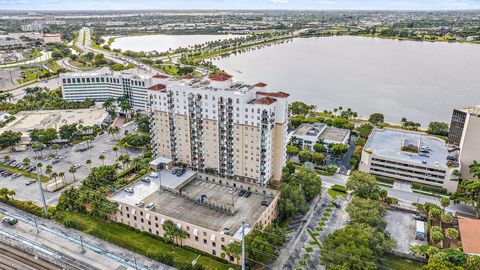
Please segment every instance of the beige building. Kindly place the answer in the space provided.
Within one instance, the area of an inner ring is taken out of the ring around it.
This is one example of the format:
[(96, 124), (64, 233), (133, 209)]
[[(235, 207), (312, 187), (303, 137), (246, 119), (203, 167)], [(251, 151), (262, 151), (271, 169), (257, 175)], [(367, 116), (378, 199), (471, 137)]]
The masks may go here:
[[(119, 191), (110, 197), (111, 201), (118, 203), (118, 210), (112, 218), (115, 221), (158, 236), (164, 236), (163, 224), (168, 220), (187, 233), (187, 237), (182, 240), (182, 244), (228, 260), (233, 263), (239, 263), (233, 257), (229, 258), (223, 254), (227, 244), (242, 240), (242, 221), (246, 224), (245, 234), (250, 233), (255, 225), (261, 228), (271, 223), (277, 216), (278, 211), (277, 206), (279, 196), (277, 191), (242, 182), (204, 174), (188, 170), (180, 176), (173, 174), (170, 166), (161, 166), (158, 178), (151, 177), (149, 183), (138, 181), (129, 186), (134, 192)], [(239, 196), (240, 190), (251, 191), (250, 196)], [(237, 186), (233, 192), (232, 186)]]
[(453, 171), (458, 170), (458, 165), (448, 160), (449, 155), (447, 146), (443, 140), (424, 133), (385, 128), (373, 130), (365, 146), (362, 151), (361, 161), (359, 167), (360, 171), (410, 182), (416, 182), (445, 188), (449, 192), (455, 192), (458, 183), (458, 179)]
[(473, 107), (453, 110), (449, 133), (448, 142), (451, 146), (455, 146), (460, 148), (459, 160), (461, 169), (460, 171), (463, 179), (468, 179), (472, 177), (469, 167), (474, 161), (480, 162), (480, 105)]
[(233, 82), (230, 75), (225, 74), (219, 74), (200, 80), (192, 79), (173, 81), (166, 78), (161, 82), (148, 88), (148, 97), (147, 106), (153, 118), (153, 149), (156, 156), (170, 158), (178, 163), (182, 163), (199, 172), (214, 171), (222, 177), (264, 186), (271, 180), (280, 180), (283, 166), (286, 160), (285, 154), (288, 116), (288, 94), (281, 92), (266, 92), (263, 82), (253, 86)]

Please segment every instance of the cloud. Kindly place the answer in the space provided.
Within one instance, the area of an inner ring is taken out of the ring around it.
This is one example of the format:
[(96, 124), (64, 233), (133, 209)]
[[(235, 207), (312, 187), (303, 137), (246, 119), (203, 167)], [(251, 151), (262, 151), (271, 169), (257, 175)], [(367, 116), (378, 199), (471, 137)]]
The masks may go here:
[(285, 4), (289, 3), (289, 0), (270, 0), (270, 3), (279, 4)]

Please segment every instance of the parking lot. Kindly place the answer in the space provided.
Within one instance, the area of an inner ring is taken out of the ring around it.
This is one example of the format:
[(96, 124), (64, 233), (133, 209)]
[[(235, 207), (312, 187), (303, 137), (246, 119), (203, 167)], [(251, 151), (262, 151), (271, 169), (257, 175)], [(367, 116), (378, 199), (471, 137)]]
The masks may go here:
[[(90, 171), (90, 167), (97, 167), (103, 165), (110, 165), (116, 162), (117, 157), (123, 154), (129, 154), (131, 159), (142, 154), (142, 151), (138, 150), (126, 149), (120, 147), (116, 154), (112, 149), (116, 144), (111, 135), (104, 134), (97, 137), (92, 143), (93, 147), (83, 152), (79, 152), (75, 151), (75, 147), (68, 147), (56, 150), (47, 149), (41, 152), (35, 152), (31, 149), (21, 152), (2, 153), (0, 156), (2, 158), (7, 154), (11, 159), (21, 163), (24, 158), (30, 158), (32, 165), (39, 162), (43, 165), (42, 170), (45, 171), (46, 166), (52, 165), (53, 171), (57, 173), (63, 172), (65, 175), (65, 182), (70, 183), (74, 183), (74, 175), (68, 171), (71, 167), (76, 165), (78, 167), (75, 173), (75, 184), (79, 184), (81, 179), (87, 177)], [(10, 177), (4, 177), (0, 175), (0, 187), (5, 187), (13, 190), (17, 193), (16, 198), (24, 200), (31, 200), (35, 202), (41, 202), (38, 186), (34, 184), (28, 186), (24, 183), (31, 179), (21, 176), (12, 180)], [(46, 192), (47, 204), (55, 204), (61, 192)], [(121, 132), (114, 138), (117, 139), (124, 137), (124, 129), (134, 133), (135, 125), (128, 125), (123, 127)], [(49, 157), (51, 153), (60, 157), (56, 163), (52, 164), (55, 158)], [(99, 158), (100, 155), (106, 156), (103, 162)], [(92, 160), (90, 166), (86, 164), (86, 160)], [(48, 186), (54, 188), (56, 184), (52, 184)], [(36, 158), (41, 154), (44, 158)]]
[(406, 212), (398, 211), (394, 211), (388, 210), (385, 218), (387, 222), (387, 230), (390, 234), (392, 238), (396, 240), (397, 246), (393, 249), (399, 252), (407, 254), (410, 253), (410, 249), (411, 245), (416, 244), (426, 244), (426, 241), (415, 240), (416, 226), (415, 214)]

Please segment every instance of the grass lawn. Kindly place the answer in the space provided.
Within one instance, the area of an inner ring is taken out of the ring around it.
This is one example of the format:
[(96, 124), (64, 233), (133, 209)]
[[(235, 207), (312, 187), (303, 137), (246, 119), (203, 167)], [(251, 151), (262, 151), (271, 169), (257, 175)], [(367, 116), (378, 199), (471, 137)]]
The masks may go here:
[(307, 247), (305, 248), (306, 252), (310, 253), (313, 252), (313, 248), (311, 247)]
[[(74, 212), (61, 212), (65, 220), (71, 220), (80, 225), (79, 230), (101, 239), (105, 240), (137, 253), (144, 255), (150, 250), (155, 250), (159, 251), (163, 254), (170, 254), (174, 259), (174, 266), (179, 268), (183, 265), (191, 263), (199, 254), (193, 251), (180, 247), (176, 247), (161, 240), (153, 236), (131, 230), (127, 227), (119, 224), (102, 221)], [(202, 254), (197, 263), (202, 265), (207, 269), (230, 269), (228, 268), (239, 269), (234, 265), (225, 263)]]
[(320, 246), (320, 244), (316, 238), (316, 236), (320, 235), (318, 233), (314, 233), (309, 229), (307, 229), (307, 231), (313, 240), (311, 243), (314, 242), (314, 244), (318, 246), (319, 248)]
[(321, 220), (323, 221), (327, 221), (329, 219), (326, 217), (322, 217)]
[(325, 217), (329, 217), (330, 215), (330, 213), (329, 212), (325, 212), (323, 216)]
[(330, 188), (329, 190), (328, 188), (328, 193), (334, 200), (339, 196), (344, 197), (342, 198), (346, 198), (347, 193), (337, 191)]
[(381, 260), (383, 266), (389, 269), (396, 270), (414, 270), (421, 269), (424, 264), (404, 258), (403, 258), (388, 254), (385, 254)]

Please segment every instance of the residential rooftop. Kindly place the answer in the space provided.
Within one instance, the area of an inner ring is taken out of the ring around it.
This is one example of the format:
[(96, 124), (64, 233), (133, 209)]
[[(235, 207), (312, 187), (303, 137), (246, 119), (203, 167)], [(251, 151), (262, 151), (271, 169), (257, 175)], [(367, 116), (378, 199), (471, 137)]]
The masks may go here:
[(317, 137), (323, 130), (326, 126), (325, 124), (321, 123), (316, 123), (314, 124), (304, 124), (300, 125), (294, 133), (293, 136), (310, 136)]
[[(195, 172), (191, 171), (187, 171), (182, 178), (176, 181), (170, 180), (166, 180), (169, 174), (174, 179), (179, 177), (174, 175), (168, 170), (162, 170), (159, 178), (150, 178), (152, 182), (148, 183), (140, 181), (133, 183), (130, 187), (134, 189), (134, 193), (129, 193), (122, 191), (117, 192), (110, 197), (111, 201), (116, 201), (123, 204), (134, 205), (139, 201), (143, 201), (145, 206), (150, 203), (155, 203), (155, 208), (151, 211), (176, 219), (219, 232), (223, 232), (224, 228), (228, 228), (231, 235), (237, 235), (241, 227), (242, 221), (252, 225), (258, 220), (267, 207), (260, 205), (263, 200), (271, 202), (276, 194), (273, 190), (273, 196), (269, 194), (269, 196), (252, 193), (250, 197), (238, 197), (239, 189), (232, 194), (229, 191), (230, 187), (210, 182), (199, 180), (195, 177)], [(200, 203), (201, 197), (204, 197), (204, 201), (219, 207), (228, 208), (234, 203), (235, 214), (231, 214)], [(163, 188), (170, 181), (170, 186), (174, 186), (178, 193), (159, 188), (161, 180)]]
[(342, 129), (334, 127), (330, 127), (328, 125), (320, 135), (320, 138), (326, 141), (334, 141), (341, 142), (345, 140), (345, 138), (349, 136), (350, 135), (350, 131), (346, 129)]
[[(373, 130), (364, 148), (367, 151), (372, 152), (376, 156), (418, 164), (425, 166), (435, 166), (441, 168), (446, 168), (446, 165), (448, 153), (447, 147), (444, 141), (440, 139), (424, 133), (385, 128), (383, 129), (377, 129)], [(402, 151), (402, 147), (407, 145), (412, 145), (420, 149), (428, 149), (426, 156), (421, 156), (421, 153), (411, 153), (413, 152)]]

